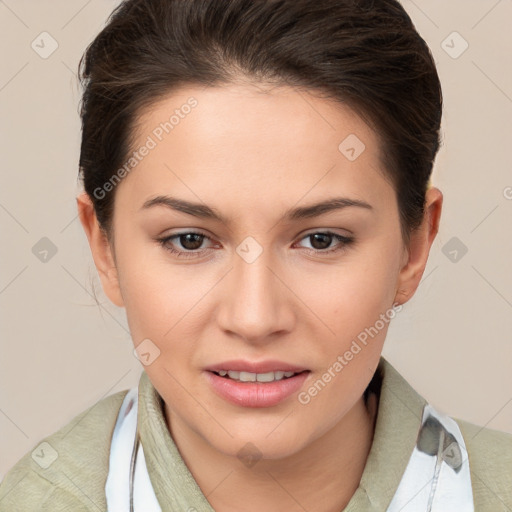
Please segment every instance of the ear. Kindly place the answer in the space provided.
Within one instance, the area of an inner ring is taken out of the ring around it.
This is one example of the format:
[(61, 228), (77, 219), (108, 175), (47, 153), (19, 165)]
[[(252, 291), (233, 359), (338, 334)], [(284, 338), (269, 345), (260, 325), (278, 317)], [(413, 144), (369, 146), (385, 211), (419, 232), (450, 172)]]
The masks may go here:
[(430, 187), (426, 192), (425, 209), (425, 213), (422, 223), (418, 229), (411, 233), (411, 237), (409, 247), (404, 249), (405, 255), (399, 275), (397, 285), (397, 292), (395, 298), (395, 303), (402, 304), (408, 301), (414, 294), (420, 282), (426, 266), (431, 246), (438, 232), (443, 200), (443, 196), (440, 190), (434, 187)]
[(116, 305), (120, 307), (124, 306), (119, 285), (118, 274), (112, 249), (109, 243), (106, 235), (99, 225), (93, 205), (92, 201), (86, 192), (83, 192), (76, 197), (79, 216), (82, 225), (88, 239), (95, 265), (100, 277), (103, 289), (108, 298)]

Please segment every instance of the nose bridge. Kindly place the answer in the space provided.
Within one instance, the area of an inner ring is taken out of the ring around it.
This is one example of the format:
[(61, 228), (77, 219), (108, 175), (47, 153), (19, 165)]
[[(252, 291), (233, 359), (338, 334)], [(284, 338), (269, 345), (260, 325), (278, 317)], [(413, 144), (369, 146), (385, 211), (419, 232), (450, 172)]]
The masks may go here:
[(230, 273), (230, 282), (229, 291), (222, 298), (222, 304), (219, 319), (222, 328), (232, 332), (248, 340), (262, 340), (275, 332), (285, 330), (290, 327), (289, 322), (291, 315), (286, 300), (286, 295), (283, 291), (283, 282), (274, 274), (279, 274), (269, 250), (265, 250), (253, 240), (245, 240), (237, 249), (237, 254), (233, 254), (233, 269)]

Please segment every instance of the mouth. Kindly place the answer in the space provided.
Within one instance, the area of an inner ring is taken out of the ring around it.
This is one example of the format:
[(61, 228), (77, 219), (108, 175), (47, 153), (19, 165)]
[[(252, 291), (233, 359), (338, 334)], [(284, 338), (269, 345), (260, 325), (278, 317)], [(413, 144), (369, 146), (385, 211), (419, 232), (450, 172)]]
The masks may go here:
[(243, 383), (252, 383), (256, 382), (261, 383), (267, 383), (290, 379), (300, 374), (309, 372), (309, 370), (305, 370), (297, 372), (289, 371), (283, 371), (279, 370), (262, 373), (256, 373), (245, 371), (225, 370), (211, 371), (220, 377)]
[(310, 370), (275, 361), (267, 361), (263, 363), (249, 363), (245, 361), (232, 361), (219, 364), (214, 367), (206, 368), (204, 374), (211, 390), (225, 400), (236, 406), (254, 408), (267, 408), (275, 406), (285, 401), (300, 390), (305, 384), (311, 374)]

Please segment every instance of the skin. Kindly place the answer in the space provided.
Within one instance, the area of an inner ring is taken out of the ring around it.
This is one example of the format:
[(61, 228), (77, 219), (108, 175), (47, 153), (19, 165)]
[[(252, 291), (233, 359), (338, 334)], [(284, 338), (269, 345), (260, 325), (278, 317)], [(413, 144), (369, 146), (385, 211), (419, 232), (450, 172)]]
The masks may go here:
[[(406, 248), (402, 242), (395, 191), (383, 173), (378, 136), (347, 106), (296, 89), (244, 83), (212, 88), (190, 86), (175, 92), (146, 111), (140, 119), (137, 148), (158, 125), (193, 95), (199, 104), (117, 185), (113, 223), (114, 235), (109, 244), (98, 224), (90, 199), (83, 193), (77, 199), (79, 213), (105, 293), (114, 304), (125, 308), (135, 347), (147, 337), (160, 349), (160, 354), (145, 370), (164, 401), (168, 428), (188, 467), (216, 511), (338, 511), (344, 508), (357, 488), (372, 443), (376, 410), (374, 402), (367, 409), (362, 396), (378, 364), (389, 323), (305, 406), (298, 402), (296, 393), (278, 405), (265, 408), (249, 408), (231, 404), (213, 392), (204, 376), (204, 366), (232, 359), (262, 360), (277, 359), (312, 370), (301, 390), (306, 390), (348, 349), (355, 338), (395, 304), (405, 304), (415, 293), (426, 265), (430, 247), (438, 231), (443, 195), (436, 187), (428, 188), (424, 220)], [(373, 208), (346, 207), (311, 218), (292, 221), (282, 220), (285, 210), (340, 196), (368, 202)], [(226, 222), (203, 219), (162, 206), (140, 210), (145, 201), (160, 194), (208, 205), (227, 218)], [(154, 239), (197, 230), (208, 236), (194, 245), (179, 237), (167, 243), (177, 250), (194, 252), (191, 258), (177, 258)], [(337, 148), (349, 134), (355, 134), (367, 147), (355, 161), (349, 161)], [(263, 252), (250, 264), (235, 251), (247, 236), (254, 237)], [(246, 467), (236, 454), (248, 441), (254, 444), (263, 456), (253, 467)], [(356, 239), (335, 253), (324, 252), (341, 245), (335, 237), (317, 241), (306, 235), (327, 231)]]

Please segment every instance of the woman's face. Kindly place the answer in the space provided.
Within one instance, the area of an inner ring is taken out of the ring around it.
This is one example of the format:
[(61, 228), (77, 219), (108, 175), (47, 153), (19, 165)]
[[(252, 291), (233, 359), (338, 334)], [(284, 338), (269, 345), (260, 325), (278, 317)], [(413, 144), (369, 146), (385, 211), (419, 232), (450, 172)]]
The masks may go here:
[[(247, 84), (215, 88), (187, 87), (158, 103), (141, 117), (137, 145), (137, 163), (117, 186), (113, 221), (115, 261), (120, 294), (109, 292), (113, 301), (125, 307), (133, 340), (150, 379), (166, 403), (166, 412), (170, 427), (194, 433), (220, 452), (234, 455), (249, 441), (268, 458), (278, 458), (298, 452), (340, 422), (360, 399), (377, 366), (399, 288), (407, 255), (401, 236), (395, 190), (384, 177), (376, 134), (347, 107), (286, 87), (265, 90)], [(210, 370), (249, 371), (222, 377)], [(303, 374), (276, 381), (286, 369)], [(237, 377), (275, 382), (235, 382)]]

